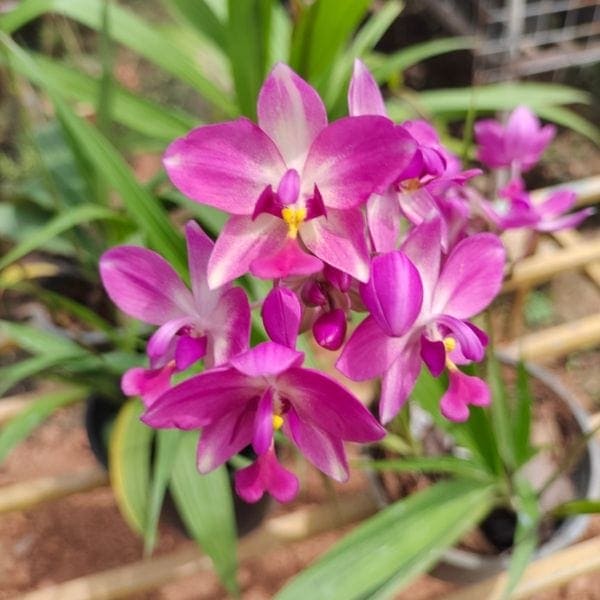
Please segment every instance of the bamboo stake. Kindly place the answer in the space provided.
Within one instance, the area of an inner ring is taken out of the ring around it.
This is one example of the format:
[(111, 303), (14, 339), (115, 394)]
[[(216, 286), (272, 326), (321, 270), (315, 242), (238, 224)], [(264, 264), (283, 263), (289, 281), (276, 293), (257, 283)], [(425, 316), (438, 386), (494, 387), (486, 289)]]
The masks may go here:
[(0, 426), (4, 424), (20, 413), (24, 409), (32, 403), (39, 394), (39, 391), (30, 392), (7, 397), (0, 400)]
[(0, 514), (29, 508), (43, 502), (63, 497), (72, 494), (91, 490), (108, 484), (108, 475), (101, 467), (95, 467), (84, 471), (54, 476), (46, 477), (15, 484), (7, 485), (0, 487)]
[[(581, 243), (583, 243), (584, 239), (576, 230), (565, 230), (561, 231), (553, 232), (552, 236), (562, 247), (566, 248), (575, 246)], [(583, 269), (586, 274), (599, 289), (600, 287), (600, 259), (584, 266)]]
[[(191, 544), (168, 556), (154, 558), (83, 577), (45, 588), (20, 596), (20, 600), (113, 600), (154, 588), (170, 581), (210, 570), (212, 566), (208, 557), (201, 555), (196, 544)], [(267, 520), (260, 529), (239, 541), (239, 559), (243, 561), (287, 543), (307, 538), (330, 529), (334, 526), (346, 525), (367, 517), (377, 510), (374, 500), (368, 494), (340, 499), (336, 502), (298, 510), (294, 512)]]
[[(578, 576), (597, 571), (600, 567), (600, 535), (565, 549), (557, 553), (539, 559), (530, 564), (526, 569), (522, 579), (510, 596), (511, 600), (524, 600), (534, 594), (563, 585)], [(461, 589), (444, 597), (444, 600), (501, 600), (508, 574), (504, 572), (487, 580)]]
[(524, 286), (532, 286), (550, 279), (555, 275), (564, 271), (583, 267), (589, 263), (600, 260), (600, 239), (598, 239), (575, 245), (549, 254), (539, 254), (523, 260), (514, 266), (510, 279), (504, 282), (503, 292), (508, 292)]
[(555, 358), (566, 355), (572, 352), (593, 347), (600, 344), (600, 313), (599, 313), (537, 332), (526, 335), (501, 348), (511, 359), (535, 360)]

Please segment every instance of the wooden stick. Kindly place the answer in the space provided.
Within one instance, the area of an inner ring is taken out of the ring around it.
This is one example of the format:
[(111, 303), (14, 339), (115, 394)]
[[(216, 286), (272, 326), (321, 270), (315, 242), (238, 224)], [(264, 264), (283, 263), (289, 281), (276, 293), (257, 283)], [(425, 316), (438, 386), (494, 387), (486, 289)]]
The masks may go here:
[[(168, 556), (153, 558), (58, 584), (20, 596), (21, 600), (109, 600), (126, 597), (174, 580), (212, 569), (210, 560), (202, 555), (195, 544), (190, 544)], [(280, 545), (307, 538), (321, 532), (328, 531), (334, 526), (346, 525), (369, 516), (377, 510), (374, 500), (368, 494), (340, 499), (336, 502), (298, 510), (289, 514), (267, 520), (262, 527), (240, 541), (238, 558), (242, 561), (273, 549)]]
[(4, 424), (20, 413), (24, 409), (32, 403), (39, 394), (39, 392), (30, 392), (7, 397), (0, 400), (0, 426)]
[(505, 352), (513, 359), (536, 360), (555, 358), (580, 350), (586, 349), (600, 344), (600, 313), (592, 315), (537, 332), (526, 335), (501, 348)]
[[(552, 237), (564, 248), (572, 247), (584, 242), (583, 236), (576, 231), (571, 229), (572, 230), (566, 230), (553, 232)], [(583, 269), (586, 274), (599, 289), (600, 287), (600, 259), (584, 266)]]
[(43, 502), (63, 497), (75, 493), (87, 491), (108, 484), (108, 476), (104, 469), (95, 467), (84, 471), (41, 478), (24, 482), (0, 487), (0, 514), (13, 511), (29, 508)]
[[(534, 594), (563, 585), (577, 576), (593, 572), (600, 569), (600, 535), (590, 540), (582, 542), (551, 555), (539, 559), (530, 564), (525, 571), (524, 576), (511, 595), (511, 600), (524, 600)], [(444, 597), (444, 600), (499, 600), (506, 584), (507, 574), (504, 572), (487, 580), (461, 589)]]
[(548, 280), (560, 272), (583, 267), (588, 264), (600, 260), (600, 239), (595, 239), (547, 254), (539, 254), (523, 260), (514, 266), (510, 279), (504, 282), (503, 291), (508, 292), (523, 286), (532, 286)]

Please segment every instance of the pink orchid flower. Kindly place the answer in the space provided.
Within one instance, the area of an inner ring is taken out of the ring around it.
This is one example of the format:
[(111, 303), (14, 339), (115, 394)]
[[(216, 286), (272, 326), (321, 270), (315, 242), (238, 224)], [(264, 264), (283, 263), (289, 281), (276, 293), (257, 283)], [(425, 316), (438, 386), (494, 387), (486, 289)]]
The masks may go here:
[(147, 351), (150, 361), (150, 369), (134, 368), (125, 373), (122, 382), (123, 391), (128, 395), (141, 395), (147, 406), (168, 389), (172, 372), (184, 370), (198, 360), (204, 358), (206, 366), (220, 365), (231, 357), (247, 349), (250, 329), (250, 308), (245, 292), (240, 288), (225, 286), (215, 290), (208, 289), (205, 270), (214, 244), (195, 222), (190, 221), (186, 227), (188, 259), (192, 289), (188, 289), (169, 263), (156, 253), (145, 248), (130, 246), (120, 246), (107, 251), (100, 260), (100, 271), (103, 284), (112, 301), (125, 313), (141, 321), (159, 327), (149, 340)]
[[(435, 129), (424, 120), (404, 121), (398, 128), (416, 143), (416, 150), (411, 160), (387, 189), (380, 193), (374, 193), (367, 202), (367, 221), (372, 245), (375, 252), (388, 252), (397, 248), (403, 216), (415, 225), (436, 217), (441, 217), (444, 230), (442, 240), (444, 249), (449, 248), (453, 232), (457, 229), (456, 220), (459, 216), (462, 224), (467, 207), (462, 203), (452, 201), (449, 207), (444, 194), (452, 187), (463, 185), (467, 180), (482, 172), (478, 169), (460, 171), (460, 161), (443, 146)], [(377, 83), (367, 68), (360, 60), (356, 60), (348, 94), (349, 114), (357, 116), (373, 114), (387, 116), (382, 96)]]
[(412, 142), (397, 131), (389, 120), (377, 116), (343, 118), (328, 125), (325, 107), (316, 91), (287, 66), (278, 63), (263, 85), (257, 103), (258, 125), (245, 118), (220, 124), (199, 127), (172, 143), (165, 154), (164, 165), (174, 185), (183, 193), (196, 201), (216, 207), (232, 215), (219, 236), (208, 264), (208, 282), (212, 289), (249, 271), (262, 279), (317, 273), (325, 262), (363, 281), (369, 278), (368, 252), (360, 207), (374, 191), (384, 188), (409, 161), (414, 151)]
[[(468, 417), (467, 404), (485, 405), (490, 402), (486, 385), (481, 385), (459, 371), (456, 365), (482, 360), (487, 339), (485, 334), (467, 320), (487, 306), (499, 291), (502, 280), (505, 255), (501, 242), (493, 234), (478, 234), (460, 241), (446, 258), (441, 253), (441, 226), (439, 218), (414, 227), (400, 250), (378, 256), (373, 260), (371, 280), (361, 287), (361, 294), (370, 314), (353, 333), (336, 365), (343, 373), (355, 380), (364, 380), (383, 375), (380, 403), (380, 418), (383, 423), (389, 422), (398, 412), (412, 391), (423, 361), (436, 377), (446, 368), (450, 371), (451, 385), (441, 403), (443, 415), (460, 422)], [(478, 393), (462, 395), (465, 388)]]
[(477, 157), (483, 163), (492, 168), (511, 167), (516, 175), (532, 168), (539, 160), (544, 151), (556, 134), (556, 128), (552, 125), (541, 126), (539, 119), (530, 109), (524, 106), (519, 106), (510, 113), (505, 126), (495, 119), (484, 119), (477, 122), (474, 128), (475, 138), (478, 145)]
[(485, 216), (501, 231), (517, 228), (529, 228), (541, 232), (548, 232), (577, 227), (582, 221), (595, 212), (593, 207), (589, 207), (569, 214), (565, 214), (575, 205), (576, 199), (575, 193), (567, 189), (560, 189), (554, 192), (544, 201), (538, 204), (534, 203), (525, 189), (524, 182), (520, 179), (514, 179), (498, 193), (503, 200), (493, 203), (481, 199), (481, 203)]

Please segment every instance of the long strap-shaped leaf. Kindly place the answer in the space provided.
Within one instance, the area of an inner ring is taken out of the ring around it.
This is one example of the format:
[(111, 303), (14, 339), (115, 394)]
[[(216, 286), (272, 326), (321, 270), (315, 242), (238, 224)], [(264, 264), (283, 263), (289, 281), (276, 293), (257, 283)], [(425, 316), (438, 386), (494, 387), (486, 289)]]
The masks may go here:
[[(155, 28), (151, 26), (126, 9), (114, 4), (111, 8), (109, 28), (111, 37), (196, 89), (221, 112), (233, 117), (237, 113), (237, 109), (229, 99), (227, 94), (200, 73), (200, 65), (190, 56), (176, 47)], [(0, 17), (0, 30), (10, 34), (26, 23), (48, 12), (55, 12), (73, 19), (96, 30), (102, 30), (102, 14), (103, 4), (102, 0), (24, 0), (13, 10)]]
[(221, 579), (230, 591), (235, 592), (237, 588), (235, 576), (237, 566), (235, 525), (230, 482), (226, 468), (222, 467), (206, 475), (200, 475), (196, 468), (196, 447), (198, 436), (194, 431), (183, 435), (179, 446), (179, 450), (173, 468), (170, 488), (181, 516), (188, 530), (203, 549), (211, 558)]
[(378, 597), (392, 597), (395, 590), (435, 564), (443, 552), (478, 522), (490, 509), (494, 496), (492, 487), (464, 481), (445, 481), (392, 505), (365, 522), (347, 536), (315, 564), (302, 573), (278, 594), (277, 600), (351, 600)]
[(78, 149), (94, 167), (120, 195), (131, 219), (148, 235), (149, 243), (177, 268), (181, 274), (186, 272), (185, 250), (182, 236), (176, 231), (156, 199), (142, 186), (138, 183), (127, 164), (118, 152), (98, 130), (75, 114), (62, 100), (55, 83), (43, 73), (29, 55), (6, 36), (0, 33), (0, 47), (9, 54), (12, 66), (25, 77), (44, 88), (51, 97), (56, 108), (61, 123)]

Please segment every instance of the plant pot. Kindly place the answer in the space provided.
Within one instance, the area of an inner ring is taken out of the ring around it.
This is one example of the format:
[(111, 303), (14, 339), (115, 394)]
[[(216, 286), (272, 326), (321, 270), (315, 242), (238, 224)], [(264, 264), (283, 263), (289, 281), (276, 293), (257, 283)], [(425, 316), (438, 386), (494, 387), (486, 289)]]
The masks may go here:
[[(91, 450), (100, 464), (107, 469), (108, 465), (108, 441), (112, 425), (120, 409), (120, 404), (99, 395), (91, 395), (86, 399), (85, 422), (85, 427)], [(259, 526), (264, 519), (271, 505), (271, 498), (265, 494), (260, 501), (251, 504), (243, 501), (234, 491), (233, 476), (234, 470), (228, 463), (227, 468), (229, 473), (232, 490), (232, 497), (238, 537), (242, 537)], [(186, 529), (178, 513), (172, 498), (167, 489), (162, 514), (163, 518), (177, 527), (191, 538)], [(252, 450), (249, 446), (241, 452), (249, 458), (253, 457)]]
[[(430, 573), (437, 578), (456, 583), (473, 583), (490, 577), (506, 569), (510, 561), (509, 542), (505, 546), (506, 550), (494, 555), (483, 554), (455, 547), (446, 551), (442, 559)], [(600, 495), (600, 444), (593, 438), (587, 442), (585, 453), (569, 474), (576, 499), (597, 499)], [(589, 515), (577, 515), (566, 518), (553, 529), (548, 539), (537, 548), (533, 558), (535, 559), (551, 554), (576, 542), (584, 534), (589, 519)], [(589, 431), (589, 415), (572, 398), (570, 393), (556, 377), (543, 368), (533, 365), (525, 365), (532, 379), (536, 379), (567, 407), (577, 425), (580, 432)], [(516, 525), (516, 515), (505, 509), (495, 509), (480, 526), (485, 535), (489, 529), (495, 528), (497, 533), (511, 539)], [(389, 498), (380, 480), (375, 474), (371, 473), (372, 488), (377, 502), (381, 507), (389, 504)], [(517, 362), (499, 354), (500, 361), (505, 364), (515, 366)]]

